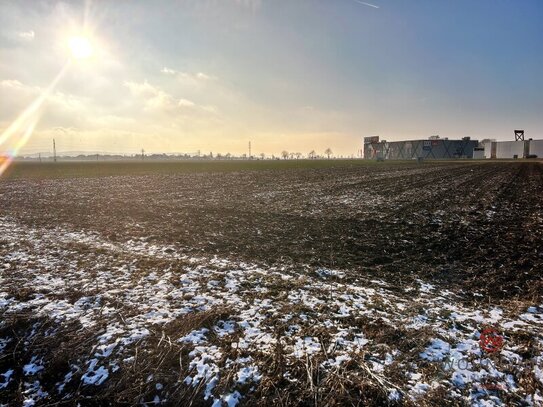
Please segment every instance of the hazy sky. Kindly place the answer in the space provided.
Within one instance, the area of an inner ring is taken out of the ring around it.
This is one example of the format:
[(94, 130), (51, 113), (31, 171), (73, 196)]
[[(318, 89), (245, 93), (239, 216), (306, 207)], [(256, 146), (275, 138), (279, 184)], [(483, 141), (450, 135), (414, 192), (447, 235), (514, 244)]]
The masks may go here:
[(36, 130), (21, 152), (50, 151), (53, 136), (60, 151), (96, 151), (133, 153), (143, 148), (150, 152), (245, 152), (251, 139), (254, 153), (279, 153), (284, 150), (306, 153), (313, 149), (321, 153), (328, 146), (337, 154), (355, 154), (361, 147), (361, 137), (375, 134), (389, 140), (432, 136), (512, 139), (514, 128), (525, 128), (529, 137), (543, 138), (543, 0), (370, 0), (365, 4), (356, 0), (244, 0), (108, 1), (0, 1), (0, 130), (5, 128), (52, 82), (71, 55), (67, 44), (72, 36), (87, 35), (93, 47), (92, 58), (72, 62), (42, 108)]

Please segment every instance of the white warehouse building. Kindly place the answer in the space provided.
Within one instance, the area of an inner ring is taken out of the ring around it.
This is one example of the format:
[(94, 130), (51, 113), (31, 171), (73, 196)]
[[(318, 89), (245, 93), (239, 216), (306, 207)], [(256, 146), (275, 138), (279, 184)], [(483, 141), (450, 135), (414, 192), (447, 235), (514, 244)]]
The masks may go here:
[(529, 157), (534, 158), (543, 158), (543, 140), (531, 140), (507, 141), (495, 141), (489, 142), (484, 145), (484, 157), (488, 159), (492, 158), (499, 159), (504, 159), (525, 158)]

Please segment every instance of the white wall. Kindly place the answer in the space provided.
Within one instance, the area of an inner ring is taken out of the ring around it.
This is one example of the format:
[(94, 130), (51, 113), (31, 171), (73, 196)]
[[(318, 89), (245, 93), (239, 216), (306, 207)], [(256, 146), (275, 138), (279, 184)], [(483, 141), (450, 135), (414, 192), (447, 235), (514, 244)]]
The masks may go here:
[[(504, 142), (497, 142), (496, 157), (497, 159), (504, 158), (513, 158), (514, 154), (518, 156), (518, 158), (523, 158), (524, 154), (524, 141), (508, 141)], [(486, 154), (486, 148), (485, 151)]]
[(538, 158), (543, 158), (543, 140), (531, 140), (530, 143), (530, 147), (529, 154), (533, 154), (537, 155)]
[(492, 149), (492, 145), (496, 143), (497, 142), (486, 142), (484, 145), (484, 157), (488, 159), (492, 158), (492, 153), (491, 155)]

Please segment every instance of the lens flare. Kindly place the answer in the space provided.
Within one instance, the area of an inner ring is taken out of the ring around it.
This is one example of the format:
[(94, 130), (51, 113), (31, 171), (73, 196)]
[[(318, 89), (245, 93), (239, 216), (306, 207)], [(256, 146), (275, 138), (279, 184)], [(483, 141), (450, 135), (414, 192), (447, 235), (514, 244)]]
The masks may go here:
[[(57, 75), (44, 91), (4, 130), (0, 135), (0, 147), (7, 142), (14, 145), (12, 149), (4, 153), (3, 157), (0, 157), (0, 177), (13, 161), (14, 158), (20, 150), (26, 144), (32, 133), (38, 121), (43, 104), (62, 78), (69, 67), (70, 63), (69, 60)], [(25, 128), (27, 128), (19, 139), (14, 138)]]
[(33, 132), (38, 119), (36, 116), (35, 120), (30, 123), (20, 139), (16, 143), (12, 151), (7, 154), (8, 155), (0, 158), (0, 177), (6, 171), (14, 159), (18, 151), (26, 144)]

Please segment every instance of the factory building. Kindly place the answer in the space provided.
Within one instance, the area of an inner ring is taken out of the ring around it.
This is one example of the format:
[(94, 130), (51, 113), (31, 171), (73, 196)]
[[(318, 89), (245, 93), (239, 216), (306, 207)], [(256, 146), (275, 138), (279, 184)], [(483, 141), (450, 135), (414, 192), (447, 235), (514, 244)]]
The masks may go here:
[(543, 140), (533, 140), (504, 141), (493, 141), (485, 144), (484, 149), (484, 157), (490, 159), (505, 159), (528, 158), (543, 158)]
[(480, 159), (509, 159), (532, 158), (543, 158), (543, 140), (524, 139), (524, 130), (514, 130), (515, 141), (497, 141), (493, 139), (486, 139), (479, 142), (466, 137), (459, 140), (451, 140), (434, 136), (421, 140), (399, 141), (388, 142), (384, 140), (380, 140), (379, 136), (365, 137), (363, 155), (365, 159), (390, 160), (435, 159), (453, 159), (457, 158)]
[(468, 137), (458, 140), (451, 140), (437, 136), (433, 136), (428, 139), (422, 140), (398, 141), (388, 142), (384, 140), (380, 141), (378, 136), (364, 138), (364, 159), (402, 160), (423, 159), (443, 159), (466, 158), (474, 158), (474, 153), (482, 159), (485, 152), (480, 148), (477, 140), (472, 140)]

